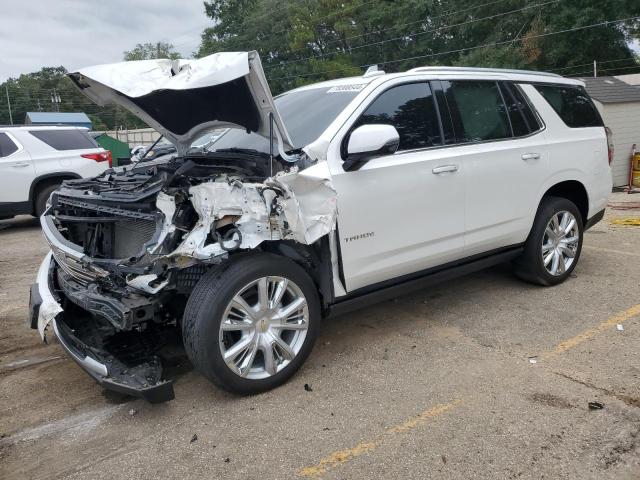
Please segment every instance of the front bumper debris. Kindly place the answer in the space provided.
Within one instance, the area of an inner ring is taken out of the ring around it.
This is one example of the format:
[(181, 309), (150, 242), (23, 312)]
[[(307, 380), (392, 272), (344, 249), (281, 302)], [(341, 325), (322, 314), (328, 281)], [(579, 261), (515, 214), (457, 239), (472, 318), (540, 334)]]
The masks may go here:
[[(32, 286), (30, 300), (30, 323), (32, 327), (37, 326), (44, 340), (50, 323), (61, 345), (77, 364), (81, 366), (90, 376), (106, 389), (129, 395), (143, 398), (152, 403), (157, 403), (174, 399), (173, 381), (162, 379), (163, 368), (162, 361), (158, 353), (172, 333), (169, 328), (149, 328), (143, 332), (133, 331), (126, 332), (118, 331), (105, 319), (93, 315), (67, 300), (53, 288), (56, 265), (50, 252), (45, 258), (38, 272), (37, 283)], [(61, 304), (65, 304), (64, 311)]]

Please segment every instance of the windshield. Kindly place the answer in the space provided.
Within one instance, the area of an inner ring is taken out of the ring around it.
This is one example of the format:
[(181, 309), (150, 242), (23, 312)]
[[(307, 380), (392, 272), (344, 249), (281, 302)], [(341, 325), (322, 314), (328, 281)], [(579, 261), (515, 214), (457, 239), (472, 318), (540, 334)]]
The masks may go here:
[[(346, 89), (338, 87), (324, 87), (287, 93), (275, 98), (275, 104), (293, 143), (295, 149), (302, 148), (318, 138), (321, 134), (354, 97), (359, 93), (359, 89)], [(232, 148), (251, 149), (269, 153), (269, 143), (268, 139), (257, 134), (238, 129), (228, 129), (208, 150), (218, 150)]]

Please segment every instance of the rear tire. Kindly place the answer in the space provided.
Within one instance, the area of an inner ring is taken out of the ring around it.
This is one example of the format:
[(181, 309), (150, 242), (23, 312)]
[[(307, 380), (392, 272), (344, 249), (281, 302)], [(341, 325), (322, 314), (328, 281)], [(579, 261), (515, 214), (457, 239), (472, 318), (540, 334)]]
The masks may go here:
[(37, 193), (35, 202), (34, 211), (35, 216), (39, 218), (43, 214), (46, 209), (46, 203), (50, 196), (52, 192), (58, 189), (61, 183), (55, 183), (43, 186)]
[(243, 394), (254, 394), (274, 388), (287, 381), (300, 367), (310, 353), (320, 328), (320, 302), (315, 284), (301, 267), (287, 258), (265, 253), (239, 256), (207, 272), (200, 280), (189, 297), (183, 317), (182, 330), (185, 349), (195, 368), (217, 386), (232, 393)]
[(528, 282), (545, 286), (556, 285), (566, 280), (572, 273), (580, 257), (584, 232), (581, 214), (575, 204), (568, 199), (549, 196), (542, 199), (536, 215), (532, 229), (526, 241), (523, 254), (514, 263), (514, 271), (518, 277)]

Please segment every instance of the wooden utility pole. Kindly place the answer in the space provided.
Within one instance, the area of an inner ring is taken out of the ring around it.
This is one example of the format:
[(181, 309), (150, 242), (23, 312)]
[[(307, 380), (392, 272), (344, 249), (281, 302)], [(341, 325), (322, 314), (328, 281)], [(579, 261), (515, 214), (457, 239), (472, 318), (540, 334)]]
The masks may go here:
[(5, 89), (8, 107), (10, 122), (11, 125), (13, 125), (12, 114), (10, 100), (7, 84), (5, 82)]

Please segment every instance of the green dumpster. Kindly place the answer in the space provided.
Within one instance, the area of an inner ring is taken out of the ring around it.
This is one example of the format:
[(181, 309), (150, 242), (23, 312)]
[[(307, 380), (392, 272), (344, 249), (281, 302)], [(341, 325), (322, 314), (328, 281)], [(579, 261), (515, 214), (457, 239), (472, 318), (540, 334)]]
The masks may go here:
[(129, 160), (131, 153), (128, 144), (112, 137), (104, 133), (93, 132), (92, 135), (95, 141), (104, 149), (111, 151), (114, 167), (119, 165), (121, 160)]

